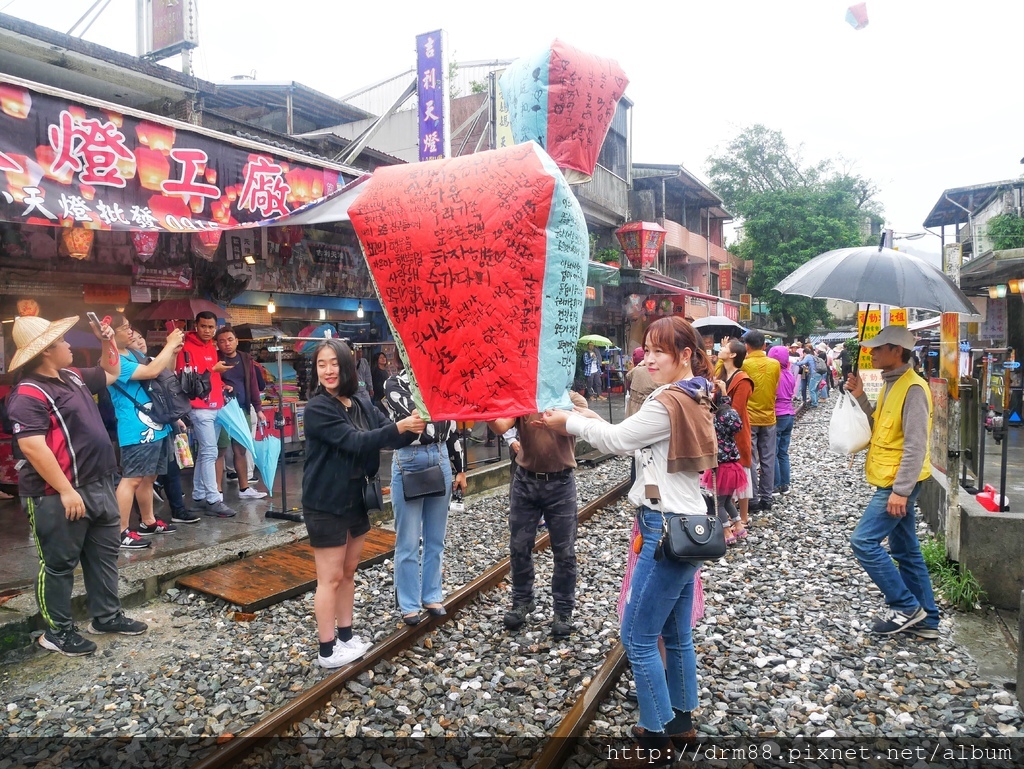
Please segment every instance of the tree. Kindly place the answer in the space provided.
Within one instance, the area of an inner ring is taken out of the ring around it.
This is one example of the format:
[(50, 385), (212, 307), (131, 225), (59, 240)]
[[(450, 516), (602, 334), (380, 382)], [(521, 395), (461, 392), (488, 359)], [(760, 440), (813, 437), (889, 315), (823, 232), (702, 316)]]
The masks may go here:
[(1000, 250), (1024, 248), (1024, 219), (1013, 213), (1004, 213), (991, 218), (987, 224), (987, 233), (993, 244), (993, 250)]
[(734, 251), (754, 264), (749, 290), (769, 306), (770, 315), (789, 336), (807, 336), (817, 325), (833, 326), (833, 320), (822, 300), (782, 295), (772, 290), (773, 286), (815, 256), (832, 249), (859, 245), (863, 243), (862, 225), (880, 212), (875, 184), (845, 168), (841, 160), (827, 160), (811, 165), (803, 162), (800, 148), (792, 149), (779, 132), (757, 125), (744, 129), (727, 147), (725, 153), (709, 158), (709, 173), (714, 187), (723, 197), (727, 206), (742, 218), (742, 234)]

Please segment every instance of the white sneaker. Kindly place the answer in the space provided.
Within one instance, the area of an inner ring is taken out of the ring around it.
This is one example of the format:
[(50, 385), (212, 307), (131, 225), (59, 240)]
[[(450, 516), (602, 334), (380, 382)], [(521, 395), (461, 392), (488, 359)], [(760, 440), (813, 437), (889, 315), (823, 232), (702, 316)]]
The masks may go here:
[(238, 493), (239, 498), (246, 499), (261, 499), (266, 497), (267, 493), (256, 490), (252, 486), (240, 491)]
[(358, 650), (359, 656), (363, 656), (373, 645), (372, 642), (366, 641), (357, 635), (353, 635), (351, 639), (348, 641), (343, 642), (339, 640), (336, 641), (336, 646), (352, 650)]
[(329, 669), (342, 667), (354, 661), (362, 656), (362, 652), (357, 649), (351, 649), (344, 646), (336, 640), (333, 652), (328, 658), (318, 654), (318, 662), (320, 666)]

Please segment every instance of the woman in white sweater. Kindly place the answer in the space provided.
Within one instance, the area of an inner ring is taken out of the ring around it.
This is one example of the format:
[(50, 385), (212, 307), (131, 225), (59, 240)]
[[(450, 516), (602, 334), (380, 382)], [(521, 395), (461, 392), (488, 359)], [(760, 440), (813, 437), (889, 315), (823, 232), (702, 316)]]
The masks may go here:
[[(592, 410), (547, 411), (543, 420), (548, 427), (582, 438), (603, 451), (637, 456), (638, 475), (628, 497), (637, 506), (642, 545), (632, 577), (620, 634), (635, 677), (640, 714), (639, 725), (633, 728), (633, 735), (643, 756), (643, 766), (672, 763), (676, 751), (697, 740), (690, 713), (698, 704), (696, 661), (691, 630), (694, 576), (700, 564), (686, 564), (654, 557), (662, 532), (663, 512), (706, 515), (707, 507), (700, 489), (700, 473), (716, 465), (717, 443), (709, 406), (713, 370), (700, 336), (688, 322), (675, 316), (656, 321), (646, 330), (644, 364), (658, 388), (646, 399), (638, 412), (618, 425), (607, 424)], [(667, 657), (664, 667), (658, 651), (658, 636), (664, 637)]]

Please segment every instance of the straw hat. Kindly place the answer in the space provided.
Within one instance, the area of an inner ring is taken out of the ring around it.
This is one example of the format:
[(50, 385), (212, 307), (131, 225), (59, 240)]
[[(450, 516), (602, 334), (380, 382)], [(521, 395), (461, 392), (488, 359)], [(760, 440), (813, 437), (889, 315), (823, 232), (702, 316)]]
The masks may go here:
[(51, 322), (36, 316), (21, 316), (15, 319), (12, 334), (17, 349), (10, 363), (10, 370), (19, 368), (41, 353), (48, 347), (60, 338), (78, 322), (79, 317), (75, 316)]

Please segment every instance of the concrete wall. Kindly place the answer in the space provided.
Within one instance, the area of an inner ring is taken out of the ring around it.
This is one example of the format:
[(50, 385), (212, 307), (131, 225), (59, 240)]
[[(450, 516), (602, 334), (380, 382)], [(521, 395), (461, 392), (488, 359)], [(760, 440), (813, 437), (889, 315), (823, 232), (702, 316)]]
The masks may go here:
[[(999, 608), (1014, 610), (1020, 608), (1022, 591), (1024, 587), (1024, 514), (1011, 512), (993, 513), (986, 510), (961, 489), (960, 507), (959, 562), (971, 571), (985, 591), (987, 602)], [(946, 513), (946, 478), (934, 476), (925, 481), (918, 501), (922, 516), (933, 531), (944, 532)]]

